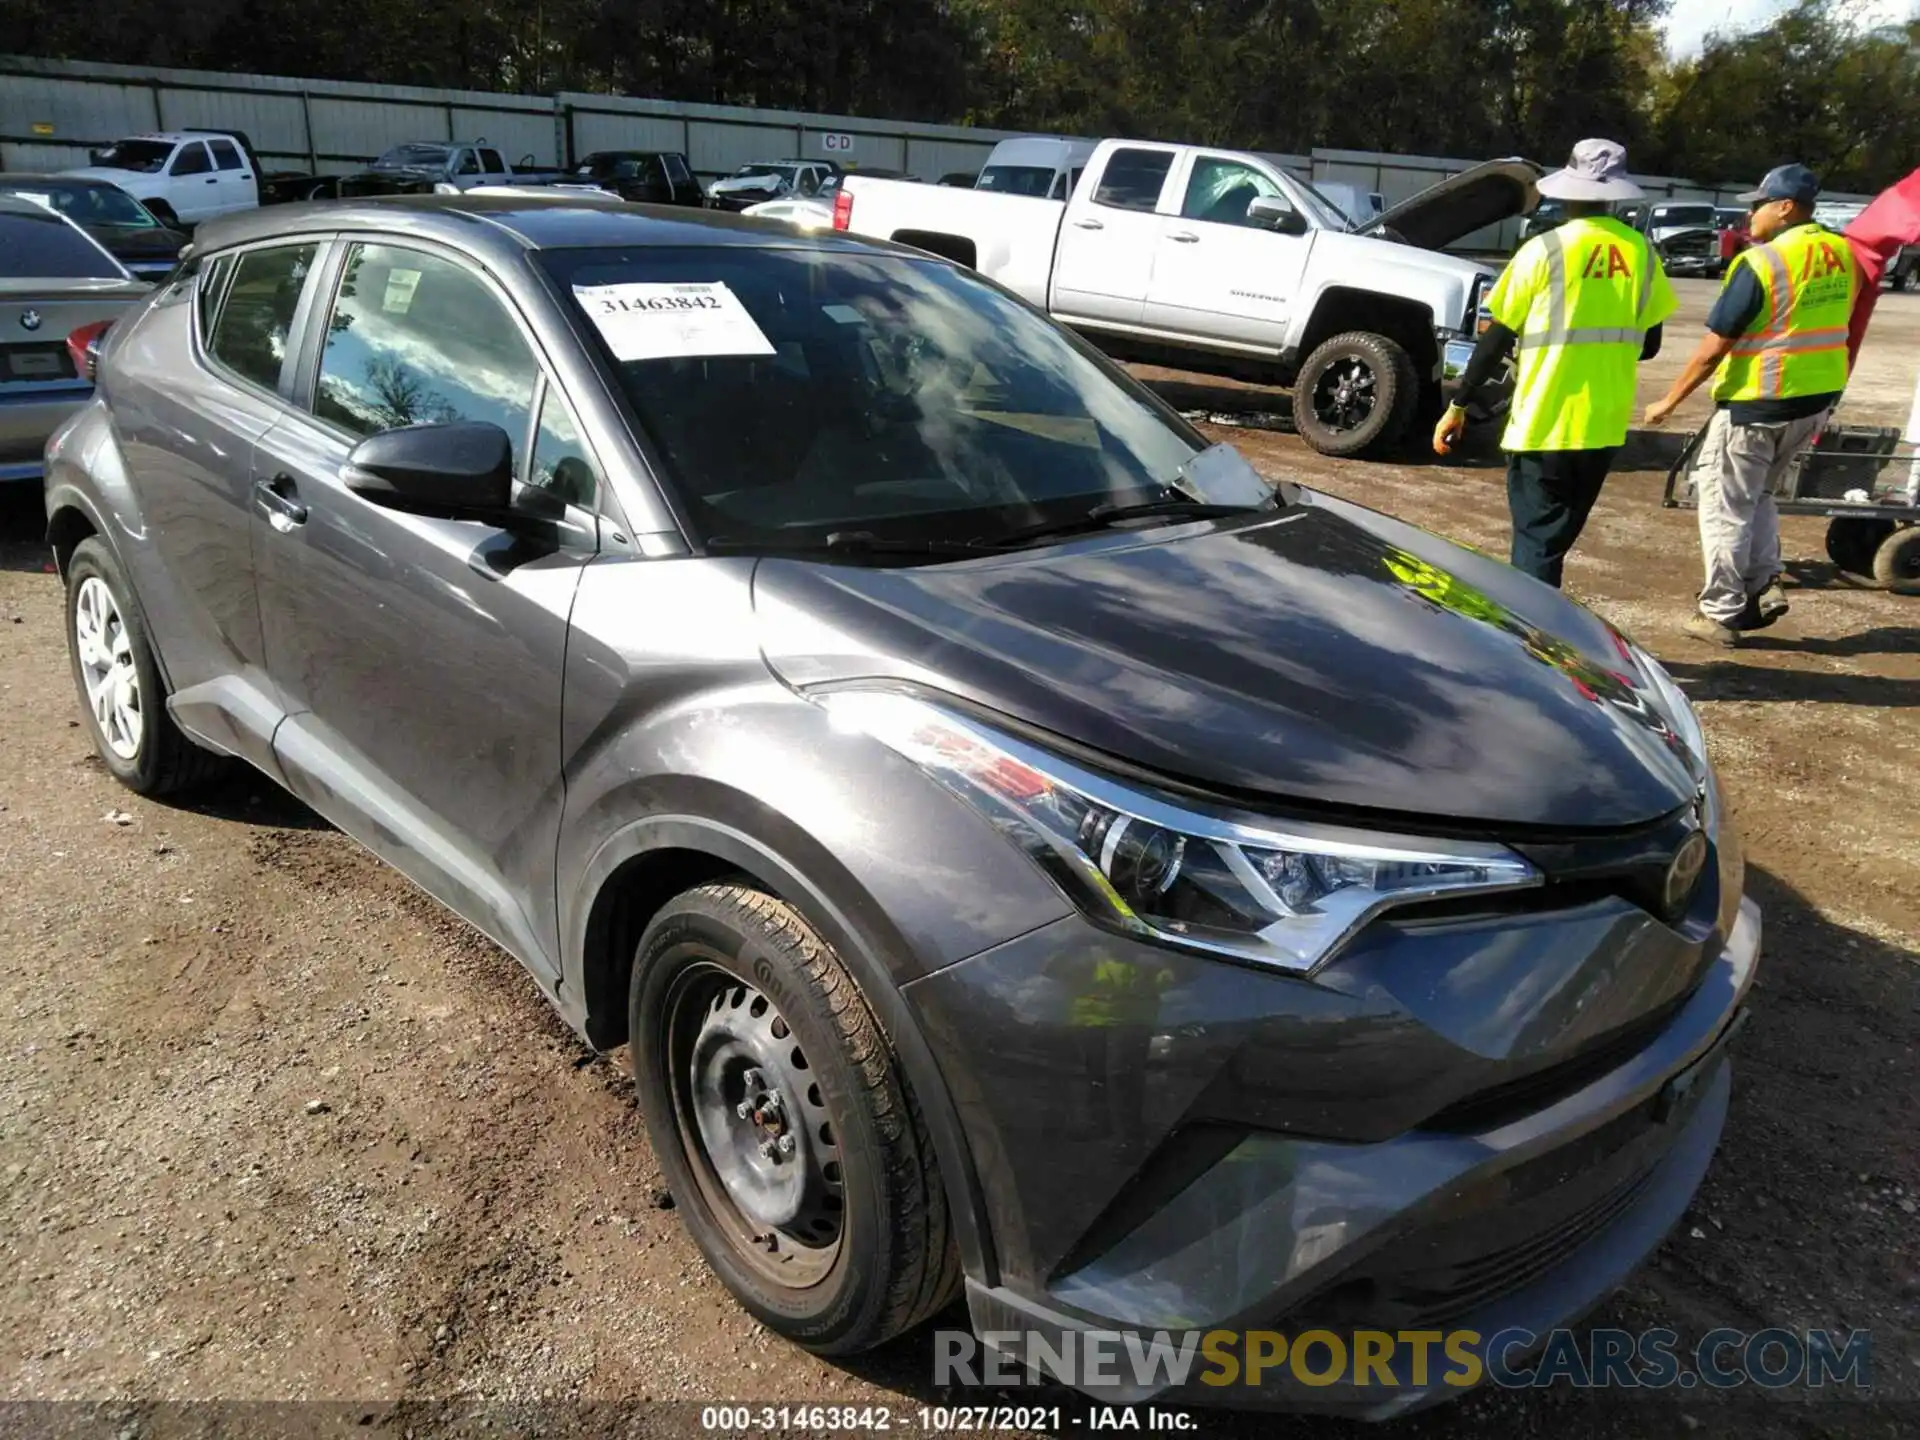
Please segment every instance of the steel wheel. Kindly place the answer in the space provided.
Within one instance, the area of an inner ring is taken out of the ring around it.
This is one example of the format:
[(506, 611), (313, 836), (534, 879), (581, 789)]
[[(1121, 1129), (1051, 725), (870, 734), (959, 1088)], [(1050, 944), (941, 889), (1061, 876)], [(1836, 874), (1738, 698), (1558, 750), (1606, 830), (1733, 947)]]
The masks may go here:
[(87, 576), (76, 590), (74, 601), (74, 631), (87, 702), (102, 739), (113, 755), (126, 762), (137, 758), (146, 734), (139, 677), (130, 637), (116, 599), (108, 585), (99, 576)]
[(845, 1227), (845, 1194), (838, 1140), (804, 1054), (784, 1017), (764, 994), (713, 959), (687, 968), (668, 998), (666, 1035), (677, 1125), (702, 1192), (740, 1259), (765, 1280), (789, 1290), (818, 1285), (838, 1259)]
[(1359, 429), (1372, 414), (1379, 400), (1377, 374), (1365, 360), (1357, 356), (1350, 356), (1331, 365), (1315, 385), (1311, 401), (1316, 418), (1330, 431), (1338, 432)]

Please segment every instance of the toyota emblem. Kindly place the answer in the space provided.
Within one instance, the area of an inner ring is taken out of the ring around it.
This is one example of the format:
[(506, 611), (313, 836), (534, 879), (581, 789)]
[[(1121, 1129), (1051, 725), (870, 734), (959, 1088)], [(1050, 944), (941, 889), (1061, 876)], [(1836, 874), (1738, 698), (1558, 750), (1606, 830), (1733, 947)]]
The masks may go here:
[(1692, 832), (1676, 851), (1667, 871), (1663, 888), (1663, 904), (1670, 915), (1678, 915), (1690, 899), (1699, 880), (1707, 858), (1707, 843), (1702, 833), (1696, 830)]
[(42, 321), (42, 317), (36, 310), (28, 309), (20, 315), (20, 325), (28, 331), (34, 331), (40, 328)]

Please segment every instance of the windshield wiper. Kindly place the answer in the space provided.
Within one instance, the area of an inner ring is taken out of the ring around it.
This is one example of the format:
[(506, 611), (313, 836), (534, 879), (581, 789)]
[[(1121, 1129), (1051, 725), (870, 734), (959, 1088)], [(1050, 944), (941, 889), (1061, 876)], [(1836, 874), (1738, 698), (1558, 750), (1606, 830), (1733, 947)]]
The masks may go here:
[(895, 538), (878, 536), (868, 531), (835, 531), (822, 540), (786, 541), (771, 537), (717, 535), (707, 538), (704, 548), (713, 553), (754, 552), (777, 553), (827, 553), (934, 556), (976, 556), (1000, 553), (1000, 545), (968, 540)]
[(1170, 517), (1196, 520), (1222, 518), (1251, 513), (1267, 507), (1199, 501), (1185, 496), (1173, 495), (1149, 501), (1124, 504), (1107, 501), (1075, 517), (1016, 529), (994, 537), (992, 544), (999, 546), (1020, 544), (1037, 540), (1094, 531), (1135, 518)]

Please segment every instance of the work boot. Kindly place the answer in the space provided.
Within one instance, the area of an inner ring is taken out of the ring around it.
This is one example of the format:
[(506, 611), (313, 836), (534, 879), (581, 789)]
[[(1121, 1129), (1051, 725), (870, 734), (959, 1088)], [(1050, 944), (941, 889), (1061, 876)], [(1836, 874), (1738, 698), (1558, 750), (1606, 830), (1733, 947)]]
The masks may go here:
[(1701, 613), (1697, 613), (1684, 624), (1683, 629), (1690, 637), (1724, 648), (1737, 648), (1742, 642), (1740, 632)]
[(1752, 600), (1763, 625), (1770, 625), (1789, 612), (1790, 604), (1780, 580), (1776, 574)]

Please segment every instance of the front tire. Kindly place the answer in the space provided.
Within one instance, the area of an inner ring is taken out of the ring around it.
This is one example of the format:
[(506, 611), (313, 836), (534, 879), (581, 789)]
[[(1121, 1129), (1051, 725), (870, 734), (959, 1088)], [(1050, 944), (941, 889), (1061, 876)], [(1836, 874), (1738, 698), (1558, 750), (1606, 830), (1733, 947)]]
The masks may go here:
[(167, 711), (165, 689), (130, 586), (110, 549), (96, 537), (78, 543), (68, 563), (66, 621), (70, 662), (81, 706), (97, 753), (117, 780), (139, 794), (155, 796), (176, 792), (203, 782), (221, 768), (222, 758), (188, 741)]
[(856, 983), (830, 946), (786, 903), (742, 884), (710, 884), (679, 895), (651, 921), (638, 947), (630, 990), (630, 1054), (652, 1144), (680, 1213), (709, 1263), (741, 1304), (770, 1329), (817, 1354), (848, 1354), (878, 1345), (939, 1311), (959, 1290), (957, 1258), (937, 1162), (915, 1099)]
[(1394, 446), (1406, 431), (1420, 403), (1420, 378), (1410, 354), (1401, 344), (1381, 334), (1355, 331), (1334, 336), (1313, 350), (1299, 372), (1293, 389), (1295, 424), (1302, 437), (1319, 453), (1341, 458), (1381, 454)]

